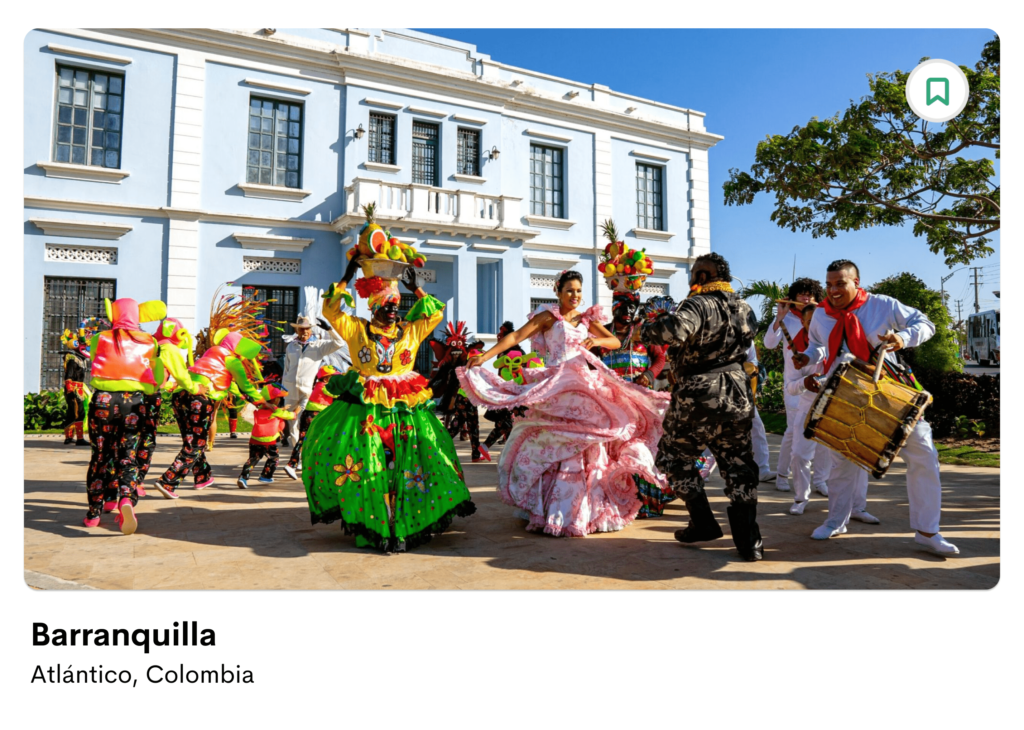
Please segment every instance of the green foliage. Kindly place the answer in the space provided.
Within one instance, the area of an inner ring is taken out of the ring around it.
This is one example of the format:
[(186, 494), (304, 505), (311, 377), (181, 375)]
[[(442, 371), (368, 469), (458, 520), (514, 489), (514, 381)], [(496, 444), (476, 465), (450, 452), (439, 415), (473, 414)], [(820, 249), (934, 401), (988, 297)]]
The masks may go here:
[(769, 349), (764, 346), (764, 333), (762, 332), (755, 337), (755, 344), (758, 354), (758, 360), (765, 370), (769, 372), (784, 372), (784, 364), (783, 359), (787, 351), (784, 344), (773, 349)]
[(784, 392), (784, 386), (783, 375), (781, 371), (770, 371), (764, 383), (758, 399), (758, 409), (764, 412), (771, 412), (776, 413), (785, 411)]
[(957, 434), (962, 438), (966, 438), (974, 436), (979, 438), (984, 437), (986, 430), (986, 426), (984, 422), (976, 419), (970, 419), (966, 416), (962, 415), (954, 418), (954, 428)]
[(745, 299), (756, 297), (760, 297), (760, 307), (758, 311), (758, 332), (763, 334), (771, 324), (775, 317), (776, 309), (776, 300), (786, 298), (788, 287), (779, 283), (766, 280), (758, 280), (752, 282), (741, 291), (740, 295)]
[(176, 423), (174, 417), (173, 410), (171, 404), (171, 398), (170, 394), (166, 394), (161, 400), (161, 405), (158, 422), (159, 425), (167, 425)]
[[(775, 193), (776, 207), (770, 218), (780, 227), (795, 231), (810, 231), (814, 237), (835, 238), (838, 232), (881, 226), (900, 226), (912, 221), (915, 237), (925, 236), (931, 251), (943, 255), (949, 266), (992, 254), (989, 235), (1000, 228), (1000, 190), (993, 161), (1000, 156), (1000, 82), (999, 37), (987, 43), (974, 69), (961, 66), (971, 87), (967, 103), (960, 115), (944, 125), (931, 125), (914, 115), (907, 102), (904, 89), (909, 72), (900, 71), (867, 75), (871, 93), (825, 121), (816, 117), (785, 135), (771, 135), (758, 144), (750, 173), (733, 169), (723, 186), (726, 205), (751, 204), (758, 193)], [(957, 155), (966, 150), (974, 159)]]
[(62, 391), (43, 391), (39, 393), (29, 393), (24, 396), (24, 430), (34, 430), (60, 428), (62, 426), (66, 411), (66, 402)]
[(928, 288), (924, 282), (913, 274), (905, 272), (886, 278), (867, 289), (872, 293), (890, 296), (909, 306), (922, 311), (936, 327), (935, 335), (921, 346), (901, 351), (902, 355), (920, 377), (936, 373), (962, 371), (962, 360), (958, 357), (959, 347), (957, 332), (951, 328), (951, 319), (938, 291)]

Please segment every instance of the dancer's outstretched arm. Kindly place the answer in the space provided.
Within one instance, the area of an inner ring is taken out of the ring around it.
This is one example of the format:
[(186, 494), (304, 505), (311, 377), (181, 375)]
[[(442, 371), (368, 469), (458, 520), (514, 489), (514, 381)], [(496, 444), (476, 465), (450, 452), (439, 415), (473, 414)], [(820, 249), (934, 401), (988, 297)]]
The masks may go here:
[(471, 368), (479, 366), (492, 358), (517, 345), (524, 340), (528, 339), (540, 332), (545, 331), (554, 323), (555, 319), (553, 315), (545, 311), (532, 318), (522, 327), (498, 341), (496, 345), (480, 355), (469, 358), (466, 367)]

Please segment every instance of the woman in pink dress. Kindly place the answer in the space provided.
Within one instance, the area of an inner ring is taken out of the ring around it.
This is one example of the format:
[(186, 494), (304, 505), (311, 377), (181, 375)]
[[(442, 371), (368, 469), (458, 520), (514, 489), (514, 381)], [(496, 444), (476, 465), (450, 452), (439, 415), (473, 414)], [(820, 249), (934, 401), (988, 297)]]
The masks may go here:
[[(556, 282), (559, 304), (544, 305), (531, 314), (528, 323), (458, 370), (459, 379), (471, 402), (493, 408), (529, 407), (526, 416), (514, 425), (498, 464), (500, 497), (528, 521), (527, 530), (559, 536), (584, 536), (590, 533), (620, 530), (633, 521), (641, 506), (633, 476), (637, 475), (665, 489), (667, 484), (654, 465), (663, 417), (670, 400), (669, 394), (654, 392), (623, 380), (588, 351), (595, 346), (616, 349), (622, 344), (602, 324), (607, 318), (598, 305), (581, 312), (576, 309), (582, 302), (582, 276), (576, 271), (563, 271)], [(546, 367), (523, 370), (523, 384), (505, 380), (480, 364), (529, 338)]]

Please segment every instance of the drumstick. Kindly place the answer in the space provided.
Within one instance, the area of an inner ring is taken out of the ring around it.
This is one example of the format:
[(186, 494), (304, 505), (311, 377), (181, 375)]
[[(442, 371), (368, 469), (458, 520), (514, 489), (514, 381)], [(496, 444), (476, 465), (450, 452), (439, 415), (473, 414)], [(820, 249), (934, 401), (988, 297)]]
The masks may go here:
[[(879, 346), (877, 360), (875, 366), (875, 370), (873, 374), (873, 383), (877, 384), (881, 376), (881, 373), (884, 366), (885, 355), (892, 347), (891, 343), (885, 342), (881, 342)], [(888, 329), (885, 334), (887, 336), (893, 333), (893, 329)]]

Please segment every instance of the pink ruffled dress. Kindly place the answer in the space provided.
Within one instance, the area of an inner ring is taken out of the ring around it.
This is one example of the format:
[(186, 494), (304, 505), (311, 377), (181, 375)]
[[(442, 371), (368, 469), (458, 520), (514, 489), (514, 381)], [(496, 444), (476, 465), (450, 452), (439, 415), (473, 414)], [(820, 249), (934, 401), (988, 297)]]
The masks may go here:
[(458, 376), (471, 403), (494, 408), (529, 407), (525, 417), (516, 422), (498, 463), (499, 491), (503, 502), (520, 510), (529, 530), (558, 536), (584, 536), (590, 533), (620, 530), (634, 520), (641, 505), (633, 475), (638, 475), (662, 488), (667, 488), (664, 476), (654, 466), (664, 418), (671, 397), (625, 381), (580, 345), (588, 336), (589, 323), (608, 321), (599, 305), (586, 310), (576, 328), (564, 320), (556, 303), (539, 307), (529, 318), (547, 310), (557, 319), (549, 330), (530, 339), (534, 349), (544, 358), (546, 367), (524, 370), (525, 384), (502, 380), (491, 368), (458, 369)]

